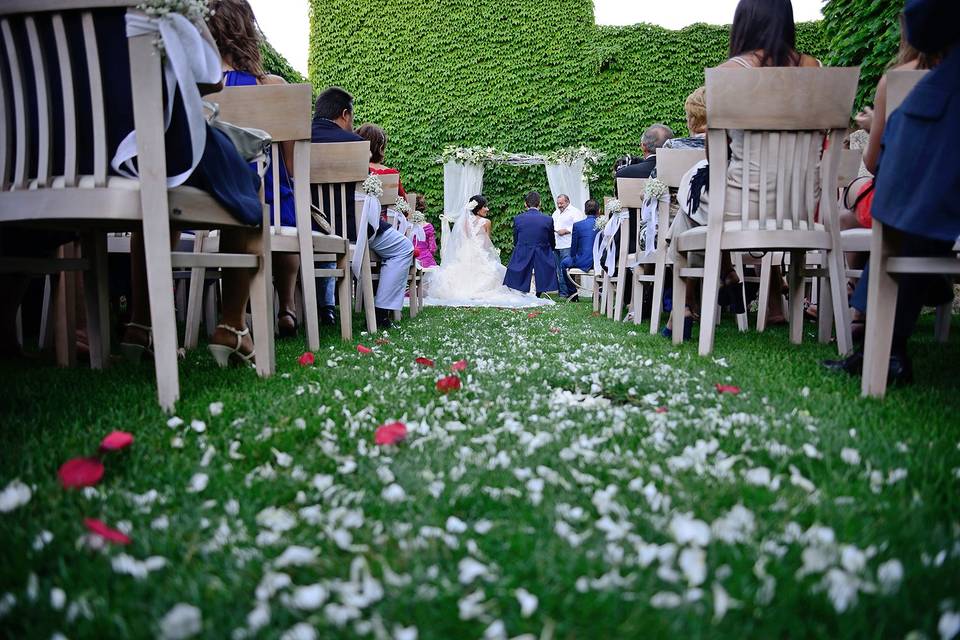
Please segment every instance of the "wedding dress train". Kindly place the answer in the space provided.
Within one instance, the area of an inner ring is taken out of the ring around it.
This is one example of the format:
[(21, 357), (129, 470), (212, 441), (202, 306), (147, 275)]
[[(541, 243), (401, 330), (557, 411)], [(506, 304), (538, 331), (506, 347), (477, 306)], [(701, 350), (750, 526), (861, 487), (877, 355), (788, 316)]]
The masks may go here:
[(499, 252), (493, 245), (489, 236), (483, 228), (483, 219), (465, 211), (456, 221), (448, 238), (443, 238), (440, 267), (424, 273), (425, 306), (498, 307), (517, 308), (550, 305), (555, 304), (550, 300), (541, 298), (509, 288), (503, 285), (506, 268), (501, 264)]

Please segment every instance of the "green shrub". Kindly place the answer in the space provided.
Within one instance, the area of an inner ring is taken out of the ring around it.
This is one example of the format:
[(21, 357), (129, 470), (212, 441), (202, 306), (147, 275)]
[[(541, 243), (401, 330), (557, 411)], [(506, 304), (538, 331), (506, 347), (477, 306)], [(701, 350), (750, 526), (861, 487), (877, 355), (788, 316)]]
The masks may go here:
[[(386, 164), (400, 168), (406, 188), (426, 195), (431, 218), (442, 210), (442, 166), (433, 162), (446, 144), (495, 146), (514, 152), (541, 153), (583, 143), (606, 154), (600, 177), (591, 187), (591, 195), (598, 198), (612, 193), (611, 167), (617, 156), (639, 153), (639, 139), (646, 125), (664, 121), (679, 134), (685, 133), (684, 98), (703, 82), (703, 69), (727, 58), (728, 27), (699, 24), (675, 31), (645, 24), (624, 27), (596, 26), (591, 0), (475, 0), (466, 4), (437, 0), (312, 0), (310, 78), (316, 90), (335, 83), (354, 94), (356, 123), (372, 121), (384, 126), (389, 135)], [(484, 192), (491, 200), (494, 241), (507, 254), (512, 248), (511, 217), (522, 208), (522, 197), (530, 188), (549, 194), (544, 168), (503, 166), (485, 172)], [(818, 23), (798, 25), (799, 49), (821, 58), (827, 50)]]

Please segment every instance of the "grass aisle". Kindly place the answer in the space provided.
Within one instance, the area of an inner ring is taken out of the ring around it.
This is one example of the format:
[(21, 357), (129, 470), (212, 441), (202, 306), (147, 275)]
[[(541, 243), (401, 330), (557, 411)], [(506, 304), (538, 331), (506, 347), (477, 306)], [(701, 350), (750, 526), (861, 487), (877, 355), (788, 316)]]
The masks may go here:
[[(379, 343), (360, 335), (369, 355), (328, 335), (311, 368), (298, 365), (302, 342), (280, 343), (277, 376), (261, 382), (252, 371), (217, 371), (206, 353), (192, 352), (184, 364), (180, 425), (157, 410), (151, 368), (120, 364), (103, 373), (56, 370), (42, 364), (2, 364), (0, 492), (18, 478), (32, 489), (29, 502), (0, 514), (0, 635), (11, 637), (185, 637), (196, 627), (202, 637), (506, 638), (721, 637), (903, 637), (912, 631), (938, 639), (960, 610), (960, 348), (932, 344), (926, 322), (916, 352), (918, 386), (893, 392), (884, 403), (860, 400), (858, 380), (822, 373), (817, 361), (832, 354), (826, 345), (789, 346), (784, 331), (740, 336), (729, 323), (719, 329), (715, 358), (697, 358), (695, 343), (676, 350), (657, 336), (591, 316), (588, 304), (556, 306), (530, 318), (527, 312), (430, 309)], [(112, 430), (130, 431), (137, 437), (131, 449), (106, 456), (106, 475), (94, 489), (66, 491), (57, 482), (57, 468), (71, 457), (94, 454), (101, 438)], [(95, 517), (130, 534), (132, 544), (91, 551), (83, 521)], [(410, 432), (399, 448), (374, 445), (376, 426), (400, 420)], [(460, 390), (441, 395), (434, 385), (460, 358), (467, 361)], [(740, 394), (718, 393), (717, 384), (740, 387)], [(15, 505), (13, 484), (0, 502)], [(435, 360), (434, 368), (415, 363), (420, 356)]]

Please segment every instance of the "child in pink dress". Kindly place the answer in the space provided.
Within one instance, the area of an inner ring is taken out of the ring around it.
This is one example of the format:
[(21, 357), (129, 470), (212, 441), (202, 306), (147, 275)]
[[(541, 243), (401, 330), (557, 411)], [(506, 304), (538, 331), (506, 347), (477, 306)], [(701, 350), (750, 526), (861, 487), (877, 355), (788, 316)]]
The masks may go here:
[[(425, 237), (424, 241), (413, 238), (414, 252), (415, 257), (424, 269), (438, 266), (435, 257), (437, 247), (434, 226), (427, 221), (423, 226)], [(417, 213), (424, 214), (426, 209), (425, 200), (422, 195), (417, 194), (416, 203), (416, 213), (411, 216), (412, 219)]]

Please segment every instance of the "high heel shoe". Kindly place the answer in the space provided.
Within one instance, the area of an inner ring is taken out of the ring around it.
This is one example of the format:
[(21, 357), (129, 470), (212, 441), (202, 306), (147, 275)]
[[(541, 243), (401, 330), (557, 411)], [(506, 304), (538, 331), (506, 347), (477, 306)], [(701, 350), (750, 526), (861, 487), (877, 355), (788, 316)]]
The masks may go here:
[(139, 363), (144, 356), (153, 357), (154, 353), (153, 346), (152, 327), (131, 322), (126, 325), (127, 329), (132, 328), (141, 330), (145, 332), (147, 336), (147, 345), (133, 342), (120, 342), (119, 347), (121, 353), (124, 358), (130, 362), (135, 363)]
[[(296, 315), (289, 311), (283, 311), (278, 316), (277, 331), (279, 338), (287, 338), (296, 336), (298, 329), (298, 319)], [(292, 321), (291, 326), (286, 326), (280, 323), (279, 320), (288, 316)]]
[(217, 328), (222, 329), (235, 335), (237, 341), (236, 346), (232, 348), (228, 346), (219, 344), (209, 344), (208, 349), (216, 361), (220, 368), (227, 368), (231, 363), (244, 364), (252, 364), (255, 356), (255, 349), (248, 354), (241, 353), (242, 337), (249, 335), (249, 328), (245, 328), (240, 330), (225, 324), (219, 324)]

